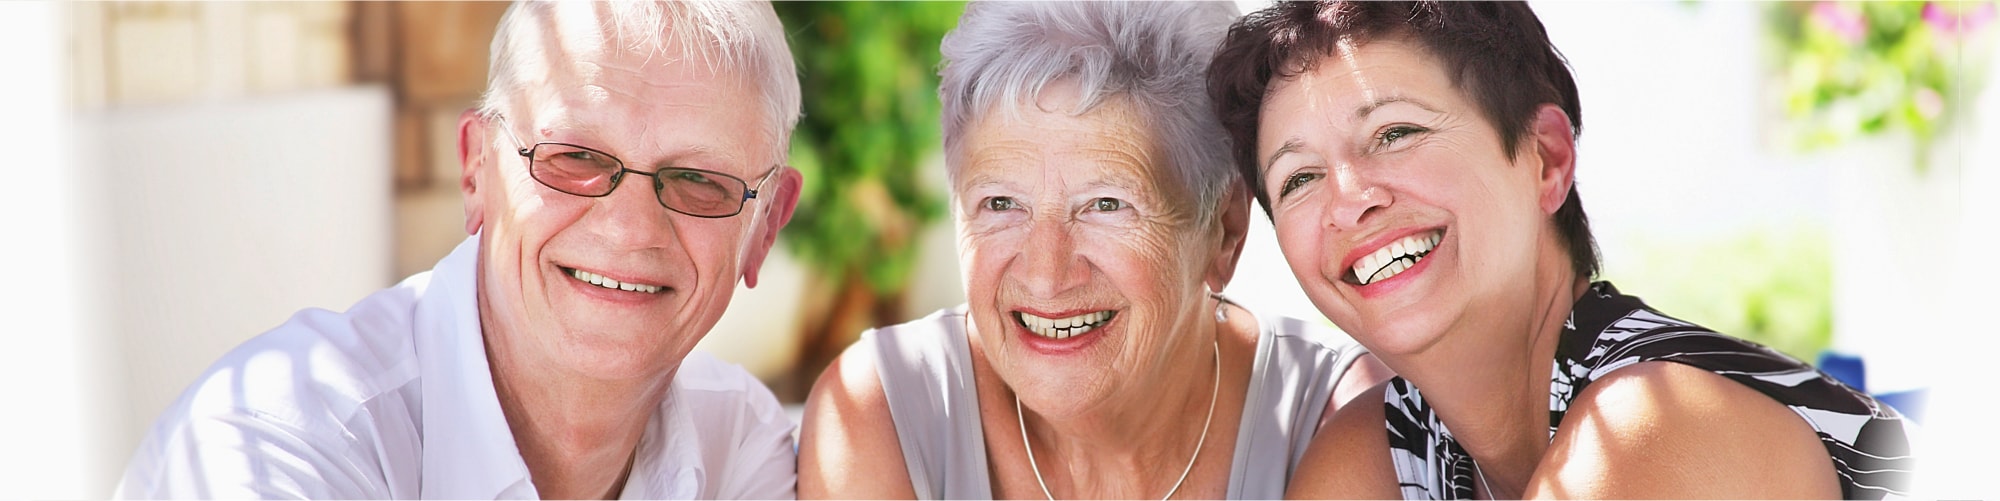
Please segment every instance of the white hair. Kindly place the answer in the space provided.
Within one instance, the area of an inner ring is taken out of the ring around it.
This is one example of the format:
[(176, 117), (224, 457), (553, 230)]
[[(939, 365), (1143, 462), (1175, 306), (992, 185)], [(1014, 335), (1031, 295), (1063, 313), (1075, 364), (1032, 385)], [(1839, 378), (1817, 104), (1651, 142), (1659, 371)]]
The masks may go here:
[(505, 109), (507, 100), (518, 96), (521, 87), (546, 78), (523, 73), (551, 70), (537, 63), (546, 44), (538, 42), (543, 30), (552, 23), (558, 7), (589, 8), (599, 25), (599, 35), (609, 38), (606, 46), (687, 61), (702, 60), (710, 71), (733, 70), (757, 84), (779, 159), (788, 152), (791, 133), (801, 116), (801, 93), (794, 61), (781, 23), (769, 2), (700, 1), (586, 2), (517, 1), (501, 17), (491, 45), (487, 88), (479, 104), (479, 113), (491, 117)]
[(1080, 98), (1071, 115), (1081, 115), (1114, 98), (1127, 101), (1167, 155), (1165, 168), (1196, 198), (1199, 221), (1211, 221), (1222, 193), (1238, 176), (1231, 162), (1228, 135), (1213, 112), (1205, 89), (1208, 64), (1230, 23), (1238, 16), (1232, 3), (1219, 2), (973, 2), (966, 7), (956, 28), (944, 37), (940, 48), (944, 61), (940, 74), (942, 128), (949, 176), (956, 180), (966, 130), (992, 111), (1016, 112), (1025, 104), (1034, 103), (1044, 87), (1058, 80), (1075, 81)]

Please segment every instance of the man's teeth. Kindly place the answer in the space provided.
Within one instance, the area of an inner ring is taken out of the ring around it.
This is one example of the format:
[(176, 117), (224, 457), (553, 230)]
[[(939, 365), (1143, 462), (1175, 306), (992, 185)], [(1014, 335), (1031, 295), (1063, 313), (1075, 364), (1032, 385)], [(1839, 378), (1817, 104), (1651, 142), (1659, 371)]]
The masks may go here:
[(1059, 319), (1049, 319), (1025, 313), (1016, 312), (1016, 319), (1030, 332), (1039, 336), (1055, 339), (1062, 339), (1080, 335), (1103, 325), (1113, 317), (1114, 311), (1106, 310)]
[(594, 285), (610, 289), (639, 292), (651, 294), (660, 292), (664, 287), (659, 286), (619, 282), (613, 279), (586, 271), (573, 269), (570, 273), (575, 279)]
[(1351, 270), (1360, 285), (1366, 285), (1393, 277), (1412, 267), (1430, 253), (1441, 240), (1441, 231), (1434, 231), (1405, 237), (1385, 246), (1355, 262)]

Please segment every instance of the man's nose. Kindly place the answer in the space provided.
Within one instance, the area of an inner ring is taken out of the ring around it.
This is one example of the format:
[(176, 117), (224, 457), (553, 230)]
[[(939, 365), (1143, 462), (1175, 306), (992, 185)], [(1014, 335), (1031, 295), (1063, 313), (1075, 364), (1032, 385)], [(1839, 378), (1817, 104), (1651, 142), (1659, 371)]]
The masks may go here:
[(658, 201), (655, 178), (632, 171), (628, 171), (609, 195), (598, 198), (593, 216), (602, 223), (599, 231), (613, 244), (625, 249), (635, 249), (657, 247), (671, 238), (677, 229), (669, 211)]
[(1089, 279), (1089, 265), (1076, 253), (1075, 238), (1070, 234), (1071, 226), (1068, 221), (1055, 217), (1039, 217), (1031, 221), (1026, 240), (1022, 242), (1023, 248), (1020, 268), (1012, 270), (1034, 298), (1055, 298), (1067, 291), (1083, 286)]

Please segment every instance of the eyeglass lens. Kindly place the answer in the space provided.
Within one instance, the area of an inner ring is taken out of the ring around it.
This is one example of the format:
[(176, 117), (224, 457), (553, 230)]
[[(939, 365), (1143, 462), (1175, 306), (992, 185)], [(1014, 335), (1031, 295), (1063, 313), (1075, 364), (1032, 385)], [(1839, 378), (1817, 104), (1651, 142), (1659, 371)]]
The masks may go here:
[[(609, 155), (589, 149), (558, 143), (539, 143), (531, 151), (531, 173), (535, 179), (556, 190), (579, 196), (598, 197), (610, 194), (623, 175), (640, 171), (626, 171), (620, 161)], [(651, 175), (657, 198), (665, 206), (691, 215), (717, 217), (732, 215), (741, 209), (748, 187), (744, 181), (724, 174), (684, 168), (664, 168)]]

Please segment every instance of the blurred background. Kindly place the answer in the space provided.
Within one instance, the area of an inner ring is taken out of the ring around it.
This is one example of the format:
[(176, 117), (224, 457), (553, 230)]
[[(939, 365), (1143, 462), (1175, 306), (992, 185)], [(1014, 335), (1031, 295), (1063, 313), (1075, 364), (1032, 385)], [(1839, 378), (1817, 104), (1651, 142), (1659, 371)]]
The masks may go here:
[[(5, 138), (0, 254), (13, 269), (0, 292), (0, 498), (105, 498), (151, 419), (218, 355), (307, 307), (336, 309), (430, 266), (464, 237), (454, 155), (456, 118), (483, 90), (489, 40), (504, 3), (265, 2), (0, 3), (0, 43), (16, 67), (0, 84), (0, 138)], [(1924, 497), (1984, 496), (1978, 473), (1995, 441), (1982, 427), (1997, 406), (1986, 358), (2000, 331), (1980, 318), (1999, 299), (2000, 267), (1989, 255), (2000, 220), (2000, 97), (1986, 90), (1996, 78), (1995, 1), (1870, 3), (1538, 3), (1534, 6), (1578, 77), (1587, 120), (1580, 145), (1579, 186), (1604, 253), (1607, 278), (1666, 312), (1820, 362), (1871, 393), (1890, 395), (1925, 427)], [(792, 147), (792, 162), (806, 174), (800, 209), (757, 289), (745, 289), (702, 347), (751, 370), (794, 404), (823, 365), (865, 328), (910, 320), (963, 301), (939, 151), (935, 89), (938, 39), (954, 25), (962, 3), (779, 3), (801, 70), (807, 111)], [(1260, 212), (1230, 297), (1258, 309), (1325, 321), (1297, 289)]]

